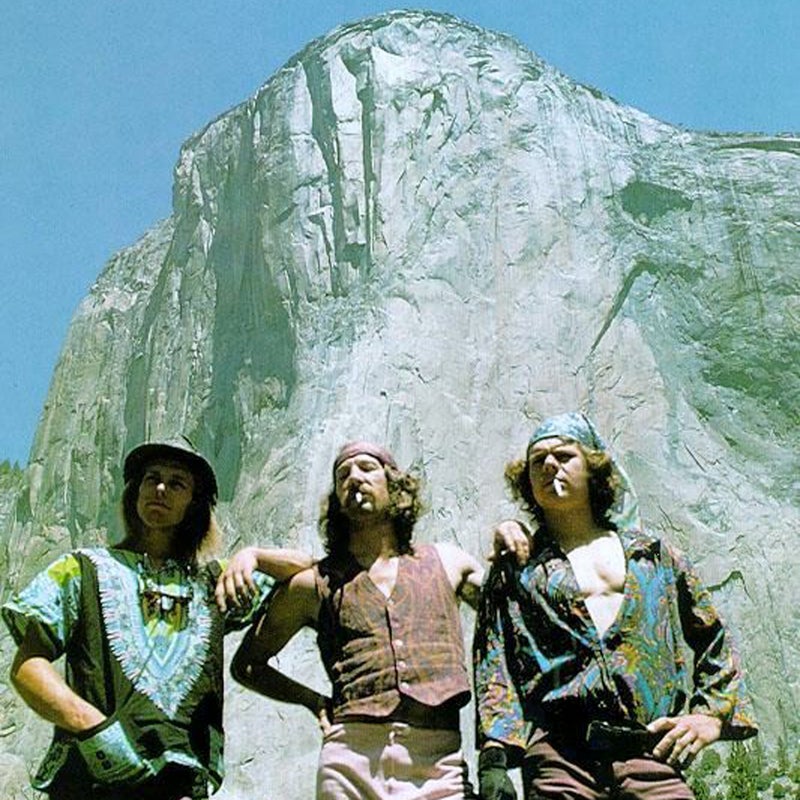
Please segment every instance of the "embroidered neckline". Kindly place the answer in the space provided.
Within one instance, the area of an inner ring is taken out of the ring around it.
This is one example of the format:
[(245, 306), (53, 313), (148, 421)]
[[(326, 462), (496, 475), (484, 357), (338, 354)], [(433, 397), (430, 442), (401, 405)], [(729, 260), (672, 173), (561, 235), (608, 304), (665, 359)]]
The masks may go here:
[[(111, 651), (125, 675), (137, 689), (149, 698), (166, 714), (173, 717), (200, 677), (209, 654), (213, 624), (212, 611), (205, 597), (206, 592), (196, 569), (174, 562), (166, 562), (157, 570), (145, 561), (146, 556), (130, 551), (110, 552), (104, 549), (82, 550), (96, 568), (101, 610)], [(134, 598), (139, 598), (140, 602), (130, 602)]]

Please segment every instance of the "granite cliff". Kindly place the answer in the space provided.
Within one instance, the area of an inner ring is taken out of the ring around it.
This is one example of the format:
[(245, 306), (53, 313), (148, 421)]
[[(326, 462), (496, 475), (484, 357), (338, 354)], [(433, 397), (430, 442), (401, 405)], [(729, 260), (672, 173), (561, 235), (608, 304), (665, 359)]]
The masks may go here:
[[(25, 473), (0, 481), (3, 598), (61, 551), (114, 536), (122, 454), (145, 437), (185, 433), (211, 457), (222, 480), (221, 516), (231, 547), (254, 540), (321, 550), (314, 524), (336, 446), (356, 434), (380, 439), (425, 476), (430, 508), (419, 537), (455, 540), (477, 554), (485, 553), (487, 526), (511, 511), (502, 482), (503, 463), (521, 453), (534, 422), (550, 413), (579, 406), (592, 414), (635, 480), (649, 527), (692, 553), (741, 643), (766, 737), (797, 735), (800, 649), (795, 531), (800, 521), (797, 474), (800, 332), (797, 256), (800, 239), (800, 138), (690, 132), (659, 122), (559, 73), (512, 39), (443, 15), (401, 11), (341, 27), (303, 50), (245, 102), (222, 115), (184, 144), (175, 170), (173, 215), (111, 259), (75, 315), (56, 370)], [(309, 715), (229, 690), (227, 712), (229, 780), (220, 798), (247, 798), (255, 785), (288, 800), (309, 796), (319, 741)], [(47, 736), (4, 684), (0, 693), (1, 772), (8, 786), (21, 787)], [(322, 681), (309, 637), (286, 657), (293, 670)], [(2, 634), (4, 675), (12, 643)]]

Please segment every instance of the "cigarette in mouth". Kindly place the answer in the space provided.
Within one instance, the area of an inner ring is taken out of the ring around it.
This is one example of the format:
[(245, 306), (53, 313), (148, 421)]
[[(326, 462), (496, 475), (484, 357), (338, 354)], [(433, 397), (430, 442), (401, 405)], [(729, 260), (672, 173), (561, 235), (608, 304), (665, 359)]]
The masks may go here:
[(553, 485), (555, 493), (560, 497), (564, 497), (564, 488), (561, 481), (557, 478), (553, 480)]
[(360, 505), (364, 499), (362, 493), (359, 491), (357, 491), (354, 496), (356, 503)]

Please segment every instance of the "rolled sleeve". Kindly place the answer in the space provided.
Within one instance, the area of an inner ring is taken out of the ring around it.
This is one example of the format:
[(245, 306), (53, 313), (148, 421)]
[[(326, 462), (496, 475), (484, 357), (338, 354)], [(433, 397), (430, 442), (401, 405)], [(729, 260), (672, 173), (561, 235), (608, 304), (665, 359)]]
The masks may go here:
[(48, 656), (52, 661), (64, 653), (73, 631), (78, 621), (81, 577), (80, 565), (74, 554), (67, 554), (54, 562), (38, 575), (22, 590), (5, 603), (0, 611), (2, 617), (17, 645), (25, 641), (34, 641), (48, 652)]

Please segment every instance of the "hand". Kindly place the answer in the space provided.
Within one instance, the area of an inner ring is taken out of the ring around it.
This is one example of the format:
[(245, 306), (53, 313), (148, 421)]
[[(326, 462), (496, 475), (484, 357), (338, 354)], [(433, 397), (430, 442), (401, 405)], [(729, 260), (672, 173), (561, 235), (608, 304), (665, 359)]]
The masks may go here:
[(257, 594), (257, 588), (252, 574), (259, 567), (255, 548), (247, 547), (236, 552), (229, 560), (225, 569), (219, 576), (215, 591), (216, 602), (221, 612), (225, 613), (228, 609), (228, 602), (237, 607), (247, 607)]
[(515, 520), (504, 520), (494, 527), (492, 534), (493, 538), (493, 553), (489, 557), (489, 561), (495, 561), (507, 555), (512, 555), (520, 566), (526, 564), (530, 556), (531, 550), (531, 535), (528, 529), (521, 523)]
[(501, 745), (488, 745), (481, 750), (478, 761), (479, 800), (516, 800), (516, 791), (507, 772), (507, 759), (505, 748)]
[(316, 715), (321, 732), (325, 737), (333, 726), (332, 702), (331, 698), (320, 695), (317, 706)]
[(670, 717), (662, 717), (655, 720), (646, 727), (653, 733), (666, 733), (652, 750), (655, 758), (682, 769), (688, 767), (702, 749), (720, 738), (722, 723), (720, 719), (706, 714), (696, 713)]

